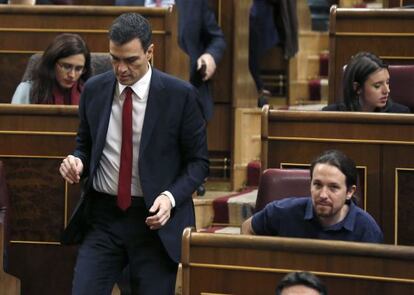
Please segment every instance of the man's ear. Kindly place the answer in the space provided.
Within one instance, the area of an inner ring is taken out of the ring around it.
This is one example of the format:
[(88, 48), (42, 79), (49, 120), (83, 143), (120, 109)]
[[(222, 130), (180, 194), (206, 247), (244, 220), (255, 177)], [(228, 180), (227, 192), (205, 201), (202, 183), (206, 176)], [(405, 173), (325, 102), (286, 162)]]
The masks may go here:
[(149, 45), (149, 46), (146, 52), (146, 56), (148, 61), (150, 61), (153, 57), (154, 48), (154, 44), (153, 44)]
[(352, 186), (347, 190), (346, 197), (347, 200), (350, 200), (355, 193), (356, 191), (356, 186), (354, 185)]

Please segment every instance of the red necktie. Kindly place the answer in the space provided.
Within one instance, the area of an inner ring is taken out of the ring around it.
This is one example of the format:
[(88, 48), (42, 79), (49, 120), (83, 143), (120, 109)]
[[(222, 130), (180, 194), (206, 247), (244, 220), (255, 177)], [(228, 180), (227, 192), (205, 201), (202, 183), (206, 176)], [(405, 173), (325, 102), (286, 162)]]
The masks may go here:
[(132, 141), (132, 89), (128, 87), (124, 89), (125, 96), (125, 100), (123, 105), (122, 120), (122, 143), (120, 159), (120, 167), (118, 185), (118, 193), (117, 204), (123, 211), (130, 207), (131, 203), (131, 189), (132, 167), (132, 162), (133, 154), (132, 150), (133, 146)]

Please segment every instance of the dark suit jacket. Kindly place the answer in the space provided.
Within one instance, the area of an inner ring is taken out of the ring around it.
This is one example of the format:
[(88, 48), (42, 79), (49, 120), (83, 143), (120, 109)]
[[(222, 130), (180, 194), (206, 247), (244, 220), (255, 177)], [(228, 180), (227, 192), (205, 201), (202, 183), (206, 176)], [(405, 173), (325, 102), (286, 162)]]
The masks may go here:
[(281, 43), (284, 51), (284, 55), (286, 59), (294, 57), (298, 50), (298, 26), (296, 4), (296, 0), (254, 0), (250, 12), (249, 21), (250, 31), (257, 35), (255, 43), (251, 49), (257, 51), (258, 55), (262, 56), (264, 52), (276, 45), (277, 43)]
[[(176, 205), (167, 224), (157, 231), (171, 258), (178, 262), (180, 257), (181, 249), (181, 236), (184, 228), (188, 226), (194, 226), (195, 222), (192, 194), (208, 174), (208, 156), (206, 138), (205, 122), (197, 102), (197, 91), (188, 83), (153, 69), (139, 152), (139, 174), (144, 198), (147, 208), (151, 206), (158, 195), (166, 189), (172, 193), (176, 201)], [(74, 155), (80, 158), (84, 165), (83, 177), (88, 177), (84, 187), (86, 199), (92, 187), (92, 182), (97, 170), (105, 143), (116, 82), (115, 74), (111, 71), (92, 77), (85, 85), (79, 106), (80, 124), (77, 139), (77, 145)]]
[(217, 23), (214, 13), (208, 5), (207, 0), (176, 0), (176, 4), (178, 11), (179, 33), (179, 46), (190, 56), (190, 82), (200, 91), (200, 102), (206, 120), (210, 120), (213, 113), (213, 102), (209, 88), (209, 83), (203, 82), (200, 74), (197, 70), (197, 59), (204, 53), (211, 53), (217, 65), (221, 59), (226, 46), (223, 33)]
[(144, 6), (145, 4), (145, 0), (115, 0), (115, 6)]

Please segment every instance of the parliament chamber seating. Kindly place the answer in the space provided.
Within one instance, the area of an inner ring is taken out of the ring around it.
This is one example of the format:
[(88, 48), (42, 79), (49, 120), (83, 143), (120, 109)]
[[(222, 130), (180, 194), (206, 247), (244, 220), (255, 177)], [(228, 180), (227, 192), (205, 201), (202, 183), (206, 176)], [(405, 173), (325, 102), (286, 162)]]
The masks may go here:
[(290, 197), (306, 197), (310, 195), (310, 177), (308, 169), (282, 169), (272, 168), (264, 171), (260, 178), (258, 188), (254, 187), (248, 187), (237, 193), (231, 193), (215, 199), (212, 204), (213, 208), (213, 214), (212, 223), (201, 229), (197, 227), (201, 232), (230, 233), (239, 233), (239, 228), (241, 224), (255, 212), (259, 211), (272, 201)]
[(401, 245), (414, 245), (413, 233), (414, 229), (411, 216), (413, 211), (412, 194), (414, 181), (414, 164), (412, 156), (414, 147), (414, 116), (410, 114), (386, 114), (355, 112), (285, 111), (264, 109), (262, 115), (262, 157), (261, 161), (263, 169), (270, 167), (291, 168), (308, 168), (313, 159), (324, 151), (330, 149), (338, 149), (342, 151), (355, 161), (358, 172), (358, 185), (360, 189), (358, 194), (359, 206), (371, 214), (383, 230), (385, 243)]
[(373, 294), (392, 295), (397, 294), (414, 294), (414, 247), (350, 242), (262, 236), (216, 234), (198, 232), (187, 227), (183, 234), (182, 259), (182, 295), (199, 294), (234, 294), (241, 295), (254, 294), (269, 295), (274, 294), (276, 285), (286, 273), (294, 271), (310, 271), (319, 277), (326, 285), (330, 294), (341, 295), (354, 294), (358, 295)]
[(9, 239), (8, 229), (9, 225), (9, 210), (10, 206), (9, 197), (5, 176), (3, 163), (4, 162), (0, 161), (0, 294), (20, 294), (20, 280), (15, 277), (8, 274), (4, 272), (4, 253), (7, 253), (7, 247)]
[(272, 201), (290, 197), (304, 197), (310, 195), (310, 179), (309, 170), (305, 169), (283, 169), (271, 168), (264, 171), (260, 178), (257, 198), (256, 202), (255, 211), (259, 211)]
[(9, 237), (8, 230), (9, 219), (10, 209), (10, 204), (8, 190), (5, 175), (3, 163), (4, 162), (0, 161), (0, 221), (3, 225), (3, 230), (5, 245), (6, 245)]
[(414, 65), (389, 65), (390, 81), (390, 88), (391, 92), (390, 95), (392, 99), (396, 102), (400, 103), (410, 108), (411, 112), (414, 112), (414, 92), (413, 88), (414, 82)]
[(412, 38), (407, 37), (414, 32), (414, 10), (410, 9), (355, 9), (337, 8), (337, 6), (332, 6), (330, 12), (330, 26), (329, 33), (330, 39), (329, 52), (330, 56), (329, 63), (329, 103), (339, 102), (342, 97), (342, 73), (341, 69), (355, 53), (362, 51), (367, 51), (375, 54), (390, 65), (390, 78), (391, 98), (397, 102), (406, 105), (412, 109), (413, 103), (413, 99), (410, 97), (412, 92), (410, 88), (414, 79), (412, 74), (414, 70), (413, 59), (412, 49), (414, 44)]

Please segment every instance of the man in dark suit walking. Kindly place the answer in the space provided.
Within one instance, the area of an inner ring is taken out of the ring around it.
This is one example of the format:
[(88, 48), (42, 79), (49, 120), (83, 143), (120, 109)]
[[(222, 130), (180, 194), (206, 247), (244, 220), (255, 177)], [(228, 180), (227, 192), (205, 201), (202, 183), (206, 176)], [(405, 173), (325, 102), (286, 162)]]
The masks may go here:
[(197, 102), (197, 91), (189, 84), (152, 68), (148, 62), (152, 58), (154, 46), (151, 42), (151, 29), (147, 20), (137, 13), (126, 13), (115, 19), (109, 30), (109, 46), (114, 70), (91, 78), (85, 85), (79, 106), (80, 120), (76, 148), (73, 154), (65, 158), (60, 167), (60, 172), (66, 181), (76, 184), (83, 177), (87, 177), (84, 187), (87, 228), (78, 228), (85, 231), (79, 251), (75, 269), (72, 294), (110, 294), (113, 286), (125, 266), (129, 265), (132, 294), (174, 294), (176, 275), (181, 249), (181, 235), (184, 228), (195, 224), (194, 210), (191, 194), (202, 182), (208, 172), (208, 159), (205, 122)]
[(176, 5), (178, 10), (179, 30), (179, 46), (190, 56), (190, 82), (200, 91), (200, 103), (202, 107), (205, 118), (208, 122), (212, 118), (213, 112), (213, 101), (209, 87), (209, 82), (216, 70), (216, 66), (223, 56), (226, 45), (224, 35), (217, 22), (214, 13), (209, 6), (207, 0), (176, 0)]

